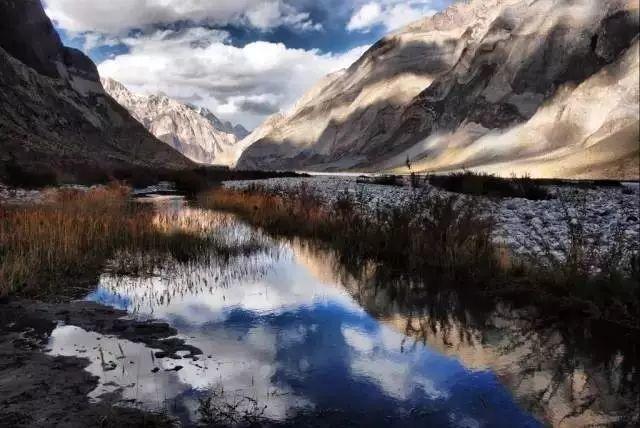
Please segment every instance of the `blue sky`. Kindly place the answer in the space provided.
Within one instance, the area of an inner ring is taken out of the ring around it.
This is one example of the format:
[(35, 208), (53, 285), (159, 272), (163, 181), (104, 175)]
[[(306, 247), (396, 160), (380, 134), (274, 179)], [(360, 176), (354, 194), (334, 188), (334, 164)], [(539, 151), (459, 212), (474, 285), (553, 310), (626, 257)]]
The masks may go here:
[(136, 92), (152, 93), (160, 91), (180, 100), (206, 106), (221, 117), (253, 128), (272, 113), (286, 110), (318, 80), (327, 74), (350, 65), (371, 45), (387, 33), (415, 20), (434, 14), (449, 5), (453, 0), (85, 0), (43, 0), (45, 8), (66, 44), (84, 50), (97, 63), (101, 74), (120, 81)]

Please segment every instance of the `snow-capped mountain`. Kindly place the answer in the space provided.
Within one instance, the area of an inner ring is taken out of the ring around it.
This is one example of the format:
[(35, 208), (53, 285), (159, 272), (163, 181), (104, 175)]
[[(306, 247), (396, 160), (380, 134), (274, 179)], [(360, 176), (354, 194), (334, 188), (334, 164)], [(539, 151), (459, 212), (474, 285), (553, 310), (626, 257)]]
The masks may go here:
[(299, 101), (290, 113), (272, 117), (244, 140), (251, 144), (240, 158), (239, 167), (269, 169), (407, 171), (406, 160), (410, 158), (414, 171), (448, 171), (468, 168), (506, 175), (512, 173), (546, 177), (639, 178), (639, 108), (638, 2), (626, 0), (471, 0), (457, 3), (437, 15), (423, 19), (383, 38), (348, 69), (328, 76)]
[(104, 89), (154, 135), (180, 152), (190, 159), (198, 163), (234, 166), (244, 147), (239, 141), (248, 135), (248, 131), (239, 125), (234, 126), (229, 122), (223, 122), (207, 109), (179, 102), (162, 94), (152, 95), (144, 95), (133, 93), (122, 84), (112, 79), (101, 78)]

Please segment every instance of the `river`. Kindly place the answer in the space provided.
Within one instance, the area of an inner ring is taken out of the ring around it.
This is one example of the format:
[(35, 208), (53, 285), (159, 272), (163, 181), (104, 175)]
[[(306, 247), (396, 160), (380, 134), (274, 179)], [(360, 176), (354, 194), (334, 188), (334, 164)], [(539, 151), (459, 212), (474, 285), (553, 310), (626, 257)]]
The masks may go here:
[(98, 386), (89, 396), (98, 401), (103, 394), (117, 392), (128, 405), (169, 412), (187, 426), (199, 424), (205, 408), (213, 407), (217, 420), (249, 422), (258, 420), (278, 426), (439, 427), (519, 427), (629, 424), (638, 417), (637, 354), (614, 343), (601, 344), (591, 331), (560, 326), (539, 317), (533, 308), (468, 297), (450, 290), (434, 290), (416, 301), (411, 290), (425, 285), (385, 277), (364, 262), (356, 269), (342, 265), (337, 256), (328, 249), (304, 240), (283, 240), (270, 237), (227, 214), (207, 211), (189, 205), (179, 198), (165, 198), (155, 202), (159, 213), (172, 210), (184, 224), (218, 236), (229, 245), (240, 245), (248, 241), (261, 243), (253, 251), (223, 256), (217, 253), (192, 263), (169, 262), (151, 275), (134, 276), (105, 273), (86, 299), (127, 311), (132, 318), (164, 320), (178, 330), (178, 336), (199, 350), (167, 356), (143, 344), (86, 331), (76, 326), (60, 324), (50, 335), (49, 354), (90, 358), (89, 371), (100, 378)]

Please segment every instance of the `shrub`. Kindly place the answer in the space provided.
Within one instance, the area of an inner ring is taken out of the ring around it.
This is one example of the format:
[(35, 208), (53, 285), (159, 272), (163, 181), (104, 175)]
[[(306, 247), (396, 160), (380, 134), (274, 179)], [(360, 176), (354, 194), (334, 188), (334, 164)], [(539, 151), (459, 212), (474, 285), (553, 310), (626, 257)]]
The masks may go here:
[(531, 252), (527, 255), (518, 281), (530, 290), (543, 290), (556, 298), (563, 298), (567, 306), (589, 312), (593, 317), (606, 319), (615, 323), (640, 328), (640, 278), (638, 262), (640, 252), (639, 243), (626, 237), (624, 233), (625, 227), (621, 224), (614, 225), (607, 233), (611, 234), (607, 242), (603, 242), (600, 231), (588, 231), (585, 226), (586, 200), (577, 200), (577, 207), (570, 210), (568, 202), (561, 196), (564, 214), (563, 220), (567, 235), (567, 240), (562, 236), (545, 236), (534, 227), (535, 234), (542, 251), (535, 253)]
[(3, 181), (8, 185), (13, 187), (30, 188), (41, 188), (49, 186), (54, 186), (58, 184), (57, 174), (51, 169), (41, 165), (37, 170), (33, 168), (25, 168), (15, 163), (10, 163), (5, 165), (5, 169)]
[(393, 175), (379, 175), (371, 177), (363, 176), (359, 177), (356, 181), (359, 183), (363, 183), (380, 185), (393, 186), (403, 186), (403, 182), (402, 177)]
[(497, 197), (517, 197), (538, 200), (550, 199), (552, 197), (547, 190), (542, 187), (534, 180), (527, 176), (519, 178), (513, 177), (509, 179), (498, 177), (488, 174), (479, 174), (471, 172), (462, 172), (449, 175), (434, 175), (429, 177), (429, 181), (433, 186), (438, 187), (451, 192), (475, 195)]

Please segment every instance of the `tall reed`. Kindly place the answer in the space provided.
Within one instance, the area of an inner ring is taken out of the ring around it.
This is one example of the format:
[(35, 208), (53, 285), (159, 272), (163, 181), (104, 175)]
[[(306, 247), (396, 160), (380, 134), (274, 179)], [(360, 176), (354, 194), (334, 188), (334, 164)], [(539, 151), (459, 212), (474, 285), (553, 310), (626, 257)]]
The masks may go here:
[[(350, 266), (365, 266), (371, 261), (400, 276), (417, 277), (423, 284), (436, 283), (465, 287), (517, 298), (526, 296), (528, 302), (563, 310), (568, 313), (583, 314), (635, 328), (640, 328), (640, 260), (637, 246), (615, 245), (602, 253), (568, 217), (570, 241), (563, 257), (558, 259), (549, 252), (537, 253), (522, 257), (505, 254), (506, 249), (492, 240), (493, 219), (476, 198), (458, 195), (441, 196), (427, 192), (417, 193), (413, 200), (399, 208), (372, 209), (355, 195), (345, 193), (336, 197), (332, 203), (322, 200), (304, 185), (294, 190), (267, 189), (255, 186), (242, 190), (219, 188), (200, 195), (201, 203), (211, 208), (233, 211), (253, 224), (282, 236), (305, 236), (325, 242), (337, 250), (342, 262)], [(617, 235), (614, 241), (623, 242)]]
[[(30, 295), (52, 294), (72, 292), (74, 287), (82, 287), (95, 281), (101, 269), (117, 254), (120, 260), (127, 259), (126, 254), (143, 252), (173, 257), (183, 262), (201, 256), (207, 248), (218, 244), (212, 235), (207, 235), (198, 230), (175, 226), (170, 218), (157, 214), (151, 206), (131, 202), (128, 188), (115, 183), (87, 191), (57, 190), (45, 204), (17, 206), (0, 206), (0, 295), (18, 292)], [(162, 257), (150, 257), (147, 261), (151, 263), (162, 263)], [(128, 267), (123, 262), (118, 268)], [(135, 263), (128, 268), (139, 267)]]

